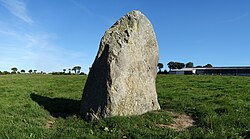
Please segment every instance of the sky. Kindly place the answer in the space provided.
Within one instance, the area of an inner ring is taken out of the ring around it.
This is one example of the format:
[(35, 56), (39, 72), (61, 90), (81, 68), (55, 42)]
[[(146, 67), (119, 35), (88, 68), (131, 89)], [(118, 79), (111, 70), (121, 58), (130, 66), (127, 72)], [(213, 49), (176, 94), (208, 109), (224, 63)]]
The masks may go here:
[(109, 29), (117, 20), (127, 13), (133, 10), (139, 10), (147, 16), (153, 25), (157, 38), (160, 52), (159, 61), (164, 64), (164, 69), (167, 68), (167, 63), (171, 61), (176, 61), (186, 63), (191, 61), (196, 65), (205, 65), (209, 63), (215, 66), (250, 66), (250, 0), (143, 0), (77, 0), (0, 0), (0, 71), (10, 71), (11, 67), (16, 67), (20, 70), (23, 69), (27, 71), (30, 69), (47, 72), (58, 71), (71, 68), (77, 65), (82, 66), (82, 71), (88, 73), (96, 55), (98, 50), (100, 41), (105, 31)]

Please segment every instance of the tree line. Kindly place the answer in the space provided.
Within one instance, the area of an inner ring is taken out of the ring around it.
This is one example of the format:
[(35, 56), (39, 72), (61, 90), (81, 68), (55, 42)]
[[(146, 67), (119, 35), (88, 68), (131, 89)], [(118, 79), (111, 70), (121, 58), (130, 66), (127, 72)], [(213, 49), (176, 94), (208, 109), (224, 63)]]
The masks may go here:
[[(12, 69), (11, 67), (11, 71), (0, 71), (0, 75), (15, 74), (29, 74), (27, 73), (32, 74), (47, 74), (47, 73), (42, 71), (38, 72), (37, 70), (33, 70), (31, 69), (26, 72), (27, 71), (23, 69), (22, 68), (19, 72), (17, 67), (13, 67)], [(83, 72), (81, 72), (81, 66), (74, 66), (73, 68), (69, 68), (68, 71), (69, 72), (65, 72), (68, 70), (64, 69), (61, 71), (48, 73), (48, 74), (57, 75), (77, 75), (75, 74), (83, 75), (87, 75)]]
[(67, 71), (66, 73), (67, 69), (63, 69), (63, 71), (61, 72), (52, 72), (52, 75), (73, 75), (71, 74), (76, 75), (76, 74), (83, 75), (87, 75), (83, 72), (81, 72), (81, 66), (76, 66), (72, 68), (68, 68), (68, 73)]
[[(4, 72), (0, 71), (0, 75), (13, 74), (23, 74), (27, 72), (23, 69), (19, 71), (18, 72), (18, 68), (14, 67), (13, 68), (12, 67), (10, 72), (8, 71), (2, 71)], [(37, 72), (37, 70), (35, 70), (30, 69), (29, 71), (28, 69), (28, 73), (32, 74), (30, 73), (32, 73), (36, 74)], [(41, 70), (41, 72), (39, 74), (43, 72)]]
[[(186, 63), (179, 62), (169, 61), (171, 62), (167, 63), (167, 65), (169, 69), (169, 70), (176, 69), (191, 68), (202, 68), (202, 67), (206, 68), (213, 67), (212, 64), (207, 64), (203, 66), (199, 65), (198, 66), (194, 66), (194, 63), (193, 62), (189, 62), (185, 64)], [(167, 73), (167, 70), (162, 71), (162, 70), (164, 67), (163, 63), (158, 63), (157, 68), (158, 66), (158, 73)]]

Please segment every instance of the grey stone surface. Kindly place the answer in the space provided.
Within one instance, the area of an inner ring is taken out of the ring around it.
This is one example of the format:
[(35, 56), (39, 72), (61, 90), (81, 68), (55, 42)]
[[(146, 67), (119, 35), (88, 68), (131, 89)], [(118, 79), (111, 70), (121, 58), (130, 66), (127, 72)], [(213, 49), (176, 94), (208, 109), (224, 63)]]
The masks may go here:
[(156, 80), (158, 59), (158, 46), (155, 34), (152, 26), (149, 20), (139, 11), (132, 11), (121, 18), (108, 30), (105, 33), (101, 40), (99, 50), (91, 69), (83, 92), (80, 114), (88, 120), (99, 119), (115, 116), (139, 115), (151, 111), (160, 109), (157, 97), (155, 81)]

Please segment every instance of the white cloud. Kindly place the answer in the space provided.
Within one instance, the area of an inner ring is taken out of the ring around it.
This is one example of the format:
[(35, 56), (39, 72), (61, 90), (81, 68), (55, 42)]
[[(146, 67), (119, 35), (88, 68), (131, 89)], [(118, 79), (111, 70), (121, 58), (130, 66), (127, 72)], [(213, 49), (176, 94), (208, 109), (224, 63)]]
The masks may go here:
[(245, 13), (237, 17), (232, 18), (227, 20), (224, 21), (226, 22), (232, 22), (240, 20), (245, 18), (250, 15), (250, 13), (248, 12), (246, 13)]
[[(58, 40), (59, 36), (55, 33), (51, 33), (47, 31), (36, 29), (32, 29), (32, 26), (29, 26), (30, 23), (31, 25), (34, 21), (28, 16), (26, 6), (21, 0), (0, 0), (0, 4), (4, 5), (11, 13), (22, 20), (29, 24), (16, 25), (13, 23), (8, 23), (4, 21), (0, 21), (0, 71), (9, 71), (13, 67), (17, 67), (19, 70), (24, 69), (27, 71), (30, 69), (41, 71), (49, 72), (56, 71), (61, 71), (65, 68), (67, 69), (72, 67), (78, 65), (82, 66), (82, 71), (88, 72), (88, 68), (90, 64), (87, 60), (87, 54), (76, 50), (72, 50), (68, 48), (64, 48), (63, 44), (58, 46)], [(24, 28), (29, 28), (29, 30), (23, 29)]]
[(116, 20), (117, 19), (112, 18), (114, 19), (107, 18), (107, 17), (102, 15), (98, 15), (96, 14), (87, 7), (82, 3), (84, 1), (78, 0), (70, 0), (76, 8), (80, 9), (85, 13), (90, 16), (95, 17), (99, 20), (103, 21), (104, 22), (109, 25), (109, 26), (114, 24)]
[(27, 70), (31, 69), (35, 69), (41, 71), (49, 72), (56, 71), (62, 71), (65, 67), (66, 69), (71, 68), (76, 65), (81, 65), (84, 72), (88, 72), (88, 65), (90, 64), (85, 61), (87, 56), (85, 53), (72, 50), (63, 48), (63, 47), (55, 45), (54, 42), (58, 35), (51, 33), (38, 33), (34, 34), (30, 33), (31, 34), (17, 32), (13, 31), (6, 31), (0, 30), (0, 35), (3, 35), (9, 38), (11, 38), (10, 42), (17, 42), (13, 44), (9, 43), (4, 44), (0, 43), (0, 71), (6, 70), (10, 70), (13, 66), (20, 68), (19, 70), (23, 69)]
[(25, 22), (29, 24), (32, 24), (33, 22), (32, 18), (29, 16), (27, 12), (25, 3), (19, 0), (0, 0), (3, 4), (5, 8), (6, 8), (15, 16), (19, 18)]
[(76, 0), (71, 0), (72, 3), (78, 8), (82, 10), (89, 15), (93, 15), (93, 13), (85, 6), (81, 4)]

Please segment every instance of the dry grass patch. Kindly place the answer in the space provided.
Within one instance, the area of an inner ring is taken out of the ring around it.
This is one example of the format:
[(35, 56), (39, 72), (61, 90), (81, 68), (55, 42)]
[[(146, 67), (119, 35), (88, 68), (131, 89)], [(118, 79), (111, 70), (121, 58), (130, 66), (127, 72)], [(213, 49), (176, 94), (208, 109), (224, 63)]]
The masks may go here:
[(174, 119), (173, 118), (174, 122), (174, 123), (170, 125), (168, 125), (168, 127), (174, 129), (178, 131), (181, 131), (189, 127), (193, 126), (194, 122), (193, 118), (191, 116), (184, 114), (179, 114), (171, 112), (170, 113), (172, 117), (173, 115)]
[(50, 117), (47, 121), (45, 125), (45, 129), (46, 127), (47, 129), (53, 127), (53, 126), (55, 122), (56, 118), (52, 116), (50, 116)]
[(163, 128), (169, 128), (173, 129), (177, 131), (182, 131), (187, 128), (193, 126), (194, 122), (193, 118), (191, 116), (184, 114), (178, 114), (173, 112), (169, 112), (170, 114), (174, 119), (173, 118), (174, 123), (169, 125), (163, 124), (157, 124), (158, 127)]

